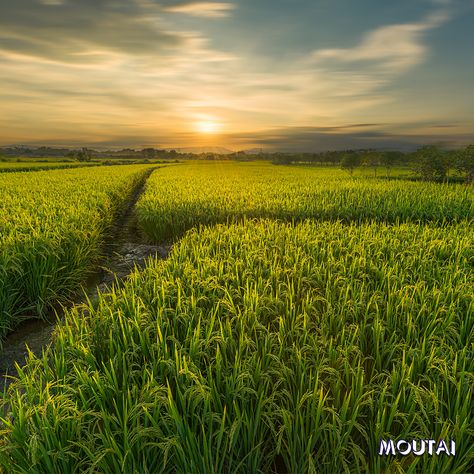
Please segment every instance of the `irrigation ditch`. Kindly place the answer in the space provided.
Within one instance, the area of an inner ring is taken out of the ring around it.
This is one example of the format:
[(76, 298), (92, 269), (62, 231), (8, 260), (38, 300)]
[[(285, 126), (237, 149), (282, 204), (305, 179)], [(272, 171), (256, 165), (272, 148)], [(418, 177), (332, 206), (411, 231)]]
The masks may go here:
[(142, 268), (149, 258), (166, 258), (171, 248), (171, 244), (149, 245), (138, 224), (138, 220), (135, 211), (135, 205), (143, 192), (147, 181), (151, 173), (164, 166), (152, 168), (146, 172), (127, 201), (118, 211), (111, 226), (105, 236), (103, 246), (97, 263), (88, 275), (81, 289), (72, 297), (70, 305), (53, 308), (48, 317), (41, 319), (27, 319), (18, 325), (12, 333), (3, 341), (0, 353), (0, 393), (4, 392), (17, 374), (16, 363), (20, 366), (24, 365), (29, 350), (39, 356), (51, 343), (54, 330), (57, 324), (64, 316), (65, 311), (68, 307), (82, 305), (88, 300), (93, 301), (100, 292), (105, 292), (113, 286), (121, 286), (135, 268)]

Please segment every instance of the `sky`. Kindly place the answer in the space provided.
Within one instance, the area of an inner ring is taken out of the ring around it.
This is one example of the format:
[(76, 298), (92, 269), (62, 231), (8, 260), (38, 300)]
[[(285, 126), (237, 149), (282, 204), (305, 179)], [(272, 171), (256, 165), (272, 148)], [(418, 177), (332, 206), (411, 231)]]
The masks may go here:
[(348, 148), (407, 148), (427, 142), (456, 147), (474, 142), (474, 0), (232, 0), (228, 1), (116, 0), (0, 0), (0, 145), (22, 144), (113, 148), (153, 146), (157, 148), (222, 147), (234, 150), (251, 149), (309, 151)]

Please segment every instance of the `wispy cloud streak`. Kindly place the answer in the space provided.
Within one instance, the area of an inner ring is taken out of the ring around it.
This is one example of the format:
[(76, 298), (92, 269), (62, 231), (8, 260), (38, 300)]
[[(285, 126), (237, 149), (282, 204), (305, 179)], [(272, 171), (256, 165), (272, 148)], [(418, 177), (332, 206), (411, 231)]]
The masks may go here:
[(186, 14), (199, 17), (216, 18), (227, 17), (235, 7), (235, 5), (231, 3), (217, 2), (188, 2), (172, 6), (166, 7), (163, 9), (165, 12)]
[(422, 21), (413, 23), (389, 25), (378, 28), (366, 34), (364, 38), (355, 46), (349, 48), (329, 49), (316, 50), (312, 55), (311, 60), (316, 67), (324, 67), (338, 69), (342, 69), (347, 72), (355, 71), (360, 72), (367, 71), (365, 76), (370, 84), (370, 77), (387, 80), (404, 73), (424, 61), (429, 53), (429, 48), (424, 42), (424, 34), (429, 31), (440, 26), (449, 20), (451, 15), (445, 8), (431, 14)]

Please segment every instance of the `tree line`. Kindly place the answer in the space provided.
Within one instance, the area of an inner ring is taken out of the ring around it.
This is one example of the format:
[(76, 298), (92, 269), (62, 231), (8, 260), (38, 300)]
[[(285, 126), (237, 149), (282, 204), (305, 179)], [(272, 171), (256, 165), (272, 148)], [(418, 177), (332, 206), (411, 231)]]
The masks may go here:
[(443, 182), (451, 179), (450, 172), (454, 170), (468, 183), (474, 184), (474, 145), (470, 145), (458, 150), (444, 150), (437, 146), (424, 146), (413, 152), (389, 151), (380, 151), (371, 149), (357, 150), (329, 151), (314, 153), (299, 153), (265, 152), (261, 151), (257, 153), (244, 151), (226, 154), (211, 152), (194, 153), (171, 150), (148, 148), (137, 150), (128, 148), (114, 151), (98, 151), (84, 147), (76, 150), (49, 147), (29, 148), (24, 146), (7, 148), (0, 148), (0, 155), (6, 156), (67, 157), (83, 162), (99, 159), (135, 158), (147, 161), (164, 160), (223, 160), (254, 161), (259, 160), (270, 161), (276, 164), (338, 166), (346, 170), (352, 175), (355, 169), (363, 168), (372, 170), (375, 177), (382, 171), (389, 178), (393, 167), (411, 168), (422, 180)]
[(393, 167), (403, 167), (411, 169), (423, 180), (441, 182), (450, 180), (450, 170), (455, 170), (464, 178), (467, 183), (474, 183), (474, 144), (458, 150), (444, 150), (439, 147), (431, 145), (424, 146), (413, 152), (406, 153), (397, 151), (356, 150), (330, 151), (319, 153), (281, 154), (274, 155), (272, 161), (276, 164), (309, 164), (325, 166), (339, 166), (347, 171), (352, 175), (356, 168), (372, 169), (376, 178), (380, 169), (384, 169), (388, 178)]

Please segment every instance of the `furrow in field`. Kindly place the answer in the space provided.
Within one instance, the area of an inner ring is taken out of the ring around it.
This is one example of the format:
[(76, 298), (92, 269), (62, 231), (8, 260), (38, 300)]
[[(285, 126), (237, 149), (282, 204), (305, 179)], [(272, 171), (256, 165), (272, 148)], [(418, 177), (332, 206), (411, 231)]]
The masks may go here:
[(106, 230), (110, 227), (114, 215), (124, 204), (150, 167), (118, 167), (53, 171), (41, 171), (29, 174), (19, 173), (0, 175), (0, 186), (2, 193), (0, 210), (0, 337), (24, 318), (45, 315), (52, 304), (62, 301), (77, 288), (98, 256)]
[[(95, 299), (98, 291), (118, 282), (132, 271), (133, 267), (142, 265), (150, 256), (157, 256), (164, 257), (168, 251), (168, 247), (151, 245), (145, 243), (144, 237), (138, 228), (134, 211), (135, 202), (143, 191), (146, 181), (156, 167), (146, 169), (142, 167), (137, 176), (132, 175), (133, 182), (122, 202), (118, 204), (114, 212), (115, 216), (112, 223), (104, 230), (100, 247), (94, 259), (96, 265), (87, 269), (88, 278), (84, 283), (84, 289), (78, 292), (76, 287), (75, 305), (85, 301), (84, 297)], [(52, 333), (56, 324), (57, 315), (50, 312), (44, 319), (27, 319), (21, 322), (12, 333), (7, 336), (3, 344), (0, 360), (0, 372), (2, 376), (1, 389), (10, 382), (10, 376), (16, 374), (15, 363), (22, 365), (27, 354), (26, 344), (33, 353), (38, 354), (50, 343)], [(63, 308), (56, 307), (57, 314), (62, 314)]]

